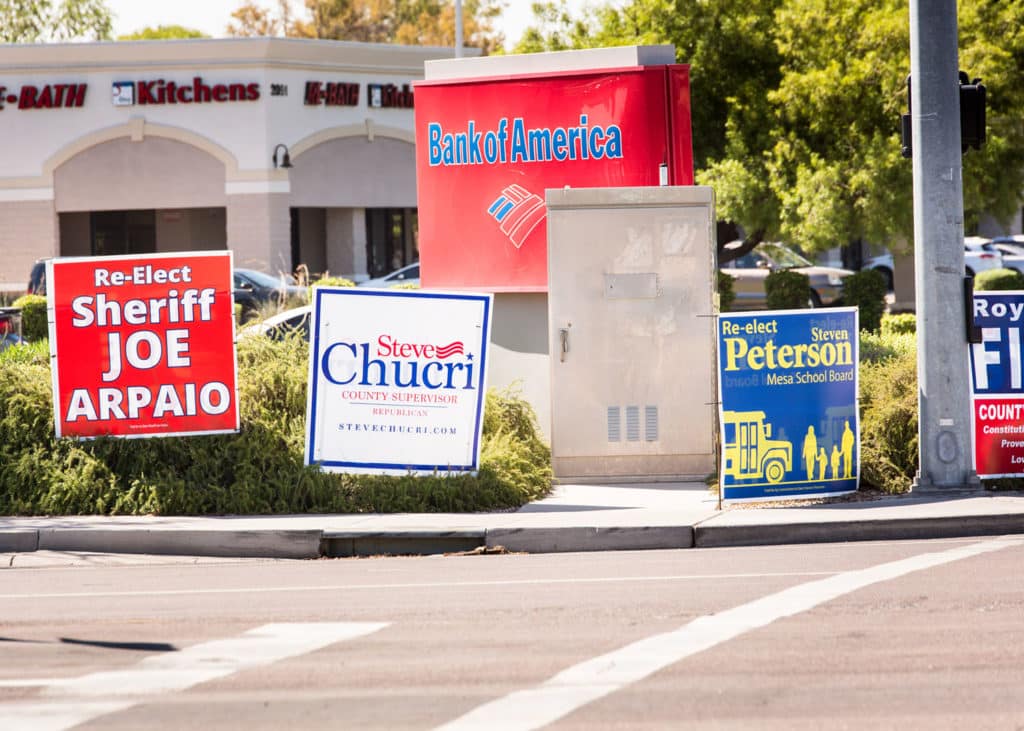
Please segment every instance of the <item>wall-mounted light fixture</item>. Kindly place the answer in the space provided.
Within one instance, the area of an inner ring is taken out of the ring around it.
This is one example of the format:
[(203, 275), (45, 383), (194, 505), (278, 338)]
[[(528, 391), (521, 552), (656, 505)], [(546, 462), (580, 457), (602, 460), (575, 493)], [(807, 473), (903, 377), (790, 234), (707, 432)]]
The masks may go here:
[[(277, 144), (272, 154), (272, 161), (275, 168), (281, 167), (285, 169), (292, 168), (293, 166), (290, 159), (290, 155), (287, 146), (283, 144)], [(278, 151), (283, 149), (283, 154), (280, 165), (278, 161)]]

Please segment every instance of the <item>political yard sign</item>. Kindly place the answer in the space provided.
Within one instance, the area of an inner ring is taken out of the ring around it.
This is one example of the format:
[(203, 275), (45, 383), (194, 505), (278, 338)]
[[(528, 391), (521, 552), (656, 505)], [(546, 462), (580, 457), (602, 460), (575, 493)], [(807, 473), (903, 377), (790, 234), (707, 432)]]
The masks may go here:
[(856, 308), (721, 314), (718, 325), (719, 392), (722, 462), (719, 476), (723, 500), (733, 502), (830, 496), (857, 490), (859, 475), (859, 427), (857, 403), (858, 315)]
[(971, 344), (970, 356), (975, 472), (985, 478), (1024, 476), (1024, 377), (1022, 373), (1021, 327), (1024, 322), (1024, 292), (975, 292), (974, 297), (974, 324), (981, 328), (982, 342)]
[(317, 287), (314, 292), (307, 417), (306, 464), (316, 464), (328, 471), (403, 475), (478, 471), (492, 302), (492, 295), (416, 291)]
[(104, 436), (129, 437), (175, 436), (237, 432), (239, 428), (232, 292), (232, 259), (229, 251), (123, 256), (60, 258), (47, 262), (48, 312), (56, 436), (90, 438)]

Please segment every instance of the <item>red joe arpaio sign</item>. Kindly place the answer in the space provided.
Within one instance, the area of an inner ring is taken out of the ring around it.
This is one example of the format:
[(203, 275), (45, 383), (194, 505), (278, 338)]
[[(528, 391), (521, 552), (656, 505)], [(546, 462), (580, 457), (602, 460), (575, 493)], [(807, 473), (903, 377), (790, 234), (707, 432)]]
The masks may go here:
[(133, 437), (172, 436), (237, 432), (239, 427), (232, 291), (232, 260), (230, 252), (194, 252), (140, 256), (54, 259), (47, 264), (48, 295), (56, 435), (83, 438), (106, 436)]
[(670, 185), (693, 185), (693, 174), (688, 65), (663, 65), (564, 73), (417, 82), (415, 119), (421, 275), (424, 286), (495, 291), (547, 291), (547, 259), (545, 189), (565, 187), (655, 186), (663, 181)]

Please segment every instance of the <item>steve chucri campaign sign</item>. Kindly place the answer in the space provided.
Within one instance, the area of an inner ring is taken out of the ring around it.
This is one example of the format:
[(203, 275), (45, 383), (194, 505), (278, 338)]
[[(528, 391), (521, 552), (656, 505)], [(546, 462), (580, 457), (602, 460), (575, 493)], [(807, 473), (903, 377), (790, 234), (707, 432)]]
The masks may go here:
[(718, 347), (722, 460), (720, 479), (724, 501), (771, 500), (827, 496), (856, 491), (859, 477), (859, 428), (857, 404), (858, 320), (856, 307), (821, 310), (770, 311), (722, 314), (719, 319)]
[(331, 471), (386, 474), (472, 472), (478, 470), (492, 302), (491, 294), (466, 294), (418, 291), (319, 287), (315, 289), (310, 348), (306, 462)]
[(173, 436), (237, 432), (239, 427), (232, 291), (232, 259), (229, 251), (125, 256), (62, 258), (47, 262), (48, 303), (56, 436), (87, 438), (103, 436), (134, 437)]

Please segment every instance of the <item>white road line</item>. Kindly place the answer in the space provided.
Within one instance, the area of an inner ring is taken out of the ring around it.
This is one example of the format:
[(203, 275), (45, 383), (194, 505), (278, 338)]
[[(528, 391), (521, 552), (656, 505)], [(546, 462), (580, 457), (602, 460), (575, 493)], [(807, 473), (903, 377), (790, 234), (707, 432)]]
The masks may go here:
[(351, 622), (347, 623), (281, 623), (264, 625), (237, 637), (198, 644), (179, 651), (149, 656), (129, 669), (93, 673), (48, 685), (40, 694), (48, 700), (0, 704), (0, 729), (7, 731), (61, 731), (98, 717), (136, 705), (152, 695), (184, 690), (194, 685), (317, 650), (334, 643), (366, 635), (384, 628), (388, 623)]
[(521, 731), (540, 728), (591, 702), (625, 687), (685, 658), (748, 632), (768, 625), (776, 621), (811, 609), (823, 603), (870, 585), (965, 558), (1024, 544), (1024, 539), (1004, 537), (938, 552), (929, 553), (844, 573), (793, 587), (717, 614), (703, 616), (673, 631), (652, 636), (568, 668), (536, 687), (515, 692), (485, 704), (440, 727), (437, 731), (457, 731), (483, 729), (490, 731)]
[(79, 598), (142, 597), (189, 595), (247, 594), (397, 589), (488, 587), (561, 584), (591, 584), (600, 583), (685, 581), (706, 579), (713, 580), (745, 578), (766, 578), (835, 575), (837, 571), (815, 571), (811, 572), (782, 572), (664, 575), (508, 580), (452, 582), (428, 582), (291, 586), (169, 590), (102, 592), (29, 593), (0, 595), (0, 600)]

